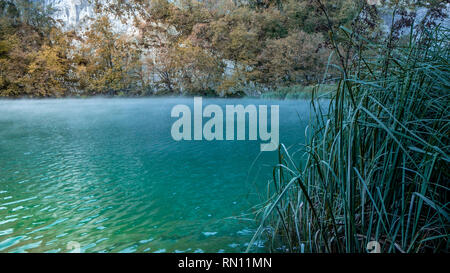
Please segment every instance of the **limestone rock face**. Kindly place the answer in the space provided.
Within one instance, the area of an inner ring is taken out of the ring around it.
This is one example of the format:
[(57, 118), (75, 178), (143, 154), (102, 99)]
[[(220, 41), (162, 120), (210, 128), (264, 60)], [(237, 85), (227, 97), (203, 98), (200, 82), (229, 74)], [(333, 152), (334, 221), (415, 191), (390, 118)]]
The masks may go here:
[(44, 4), (52, 7), (56, 10), (55, 15), (55, 19), (63, 21), (67, 27), (75, 27), (81, 23), (84, 18), (94, 16), (94, 10), (92, 5), (89, 1), (85, 0), (42, 0)]
[[(84, 0), (35, 0), (40, 1), (46, 5), (52, 7), (56, 12), (52, 15), (53, 19), (63, 21), (65, 29), (74, 29), (76, 28), (82, 30), (89, 25), (89, 22), (85, 22), (90, 18), (94, 18), (100, 15), (95, 13), (94, 6), (92, 3), (94, 1)], [(131, 21), (126, 20), (125, 23), (118, 19), (113, 17), (110, 18), (114, 31), (127, 34), (131, 36), (136, 35), (137, 31), (131, 23)], [(102, 0), (101, 2), (107, 3), (109, 0)]]

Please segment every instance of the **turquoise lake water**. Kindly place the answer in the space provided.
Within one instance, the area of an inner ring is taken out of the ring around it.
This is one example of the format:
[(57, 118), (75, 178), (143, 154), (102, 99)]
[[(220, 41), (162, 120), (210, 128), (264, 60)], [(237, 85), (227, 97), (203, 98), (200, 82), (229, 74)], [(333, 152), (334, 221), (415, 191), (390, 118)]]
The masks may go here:
[[(94, 99), (28, 100), (0, 100), (0, 252), (69, 252), (68, 245), (79, 244), (82, 252), (244, 252), (256, 226), (251, 208), (263, 201), (267, 184), (271, 178), (273, 166), (277, 160), (277, 152), (260, 153), (260, 141), (173, 141), (170, 132), (174, 119), (170, 116), (172, 108), (178, 104), (194, 105), (191, 98), (123, 99)], [(309, 101), (269, 101), (249, 99), (203, 99), (203, 105), (217, 104), (223, 107), (227, 104), (280, 104), (280, 139), (286, 146), (297, 145), (304, 141), (305, 128), (309, 120)], [(263, 241), (257, 241), (254, 251), (265, 251)]]

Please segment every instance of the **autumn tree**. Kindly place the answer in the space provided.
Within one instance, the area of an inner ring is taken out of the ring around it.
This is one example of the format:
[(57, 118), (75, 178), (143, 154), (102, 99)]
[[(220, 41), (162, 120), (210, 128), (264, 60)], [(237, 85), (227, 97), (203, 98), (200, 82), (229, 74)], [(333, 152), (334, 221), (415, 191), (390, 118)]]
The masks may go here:
[[(356, 55), (354, 50), (367, 50), (367, 44), (384, 39), (394, 40), (401, 37), (404, 29), (417, 24), (425, 28), (438, 23), (439, 18), (444, 18), (446, 5), (441, 1), (434, 0), (416, 1), (382, 0), (383, 6), (372, 5), (370, 1), (362, 0), (193, 0), (148, 0), (113, 1), (91, 0), (97, 12), (77, 33), (64, 29), (62, 25), (52, 18), (52, 8), (41, 1), (25, 0), (0, 0), (0, 96), (130, 95), (154, 95), (163, 93), (196, 94), (230, 96), (242, 94), (242, 90), (256, 87), (266, 90), (282, 86), (313, 84), (322, 79), (328, 62), (346, 67)], [(382, 18), (386, 17), (386, 11), (392, 11), (392, 31), (388, 34), (382, 27)], [(126, 33), (117, 31), (113, 25), (111, 18), (128, 26), (132, 31)], [(336, 76), (338, 71), (328, 69), (327, 79)], [(419, 17), (415, 11), (419, 8), (425, 8), (426, 14)]]
[(43, 97), (47, 96), (58, 97), (68, 95), (71, 90), (70, 88), (73, 81), (70, 77), (70, 72), (73, 68), (73, 64), (70, 56), (69, 56), (71, 48), (70, 37), (55, 27), (51, 32), (49, 38), (39, 50), (29, 53), (30, 62), (26, 71), (26, 76), (22, 78), (23, 83), (25, 87), (25, 92), (30, 95)]
[(61, 96), (67, 94), (68, 88), (68, 76), (70, 68), (70, 59), (68, 55), (70, 48), (69, 38), (59, 30), (59, 26), (51, 17), (50, 9), (34, 1), (8, 1), (2, 0), (0, 4), (0, 87), (0, 96), (37, 96), (41, 97), (52, 96)]
[(292, 34), (285, 38), (268, 40), (265, 48), (258, 57), (259, 65), (257, 68), (257, 79), (267, 84), (276, 86), (279, 85), (300, 84), (307, 85), (316, 82), (321, 77), (325, 70), (325, 67), (330, 51), (325, 45), (325, 41), (320, 33), (311, 34), (301, 31)]
[(104, 94), (113, 95), (122, 92), (132, 95), (136, 87), (135, 83), (142, 65), (140, 62), (140, 52), (132, 38), (126, 35), (114, 32), (110, 20), (105, 15), (93, 21), (88, 30), (84, 33), (85, 37), (83, 43), (79, 48), (75, 58), (78, 64), (76, 70), (79, 80), (79, 88), (91, 94)]

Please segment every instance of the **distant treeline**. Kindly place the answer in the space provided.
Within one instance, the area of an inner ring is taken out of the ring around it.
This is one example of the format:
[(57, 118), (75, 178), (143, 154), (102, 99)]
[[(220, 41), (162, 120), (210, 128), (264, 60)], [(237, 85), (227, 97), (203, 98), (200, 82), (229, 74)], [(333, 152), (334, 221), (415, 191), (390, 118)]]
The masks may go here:
[[(312, 85), (324, 81), (332, 82), (341, 73), (333, 64), (351, 61), (351, 52), (344, 58), (331, 54), (333, 47), (350, 48), (345, 37), (330, 37), (330, 30), (344, 26), (367, 38), (360, 43), (378, 40), (387, 35), (398, 35), (398, 33), (385, 33), (382, 28), (381, 9), (389, 8), (397, 10), (398, 17), (396, 29), (400, 30), (414, 23), (414, 13), (392, 0), (382, 6), (370, 5), (370, 1), (358, 0), (247, 0), (198, 1), (192, 0), (170, 1), (166, 0), (92, 1), (98, 15), (76, 29), (70, 30), (54, 19), (54, 10), (40, 1), (22, 0), (0, 0), (0, 97), (46, 97), (112, 95), (137, 96), (175, 94), (193, 94), (226, 96), (253, 95), (283, 87)], [(428, 18), (443, 16), (444, 2), (429, 0), (414, 5), (428, 6)], [(116, 22), (128, 23), (130, 31), (120, 32), (113, 27)]]

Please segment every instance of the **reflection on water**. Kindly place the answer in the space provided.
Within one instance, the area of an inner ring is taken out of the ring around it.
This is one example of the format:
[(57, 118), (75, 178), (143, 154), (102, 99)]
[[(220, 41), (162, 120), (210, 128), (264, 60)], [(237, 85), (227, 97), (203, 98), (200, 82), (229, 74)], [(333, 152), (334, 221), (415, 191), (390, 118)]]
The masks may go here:
[[(12, 101), (0, 101), (0, 252), (68, 252), (74, 249), (73, 244), (78, 242), (82, 252), (244, 252), (255, 227), (253, 216), (234, 218), (245, 213), (250, 213), (252, 207), (260, 202), (276, 158), (276, 153), (260, 153), (260, 142), (204, 142), (176, 142), (171, 139), (170, 129), (174, 119), (170, 119), (170, 110), (177, 104), (192, 104), (192, 99), (153, 99), (22, 100)], [(272, 102), (280, 105), (280, 137), (282, 142), (292, 144), (301, 142), (308, 117), (308, 101)], [(215, 100), (204, 100), (204, 104), (261, 104), (266, 102), (259, 100)], [(263, 252), (263, 243), (258, 241), (258, 245)]]

